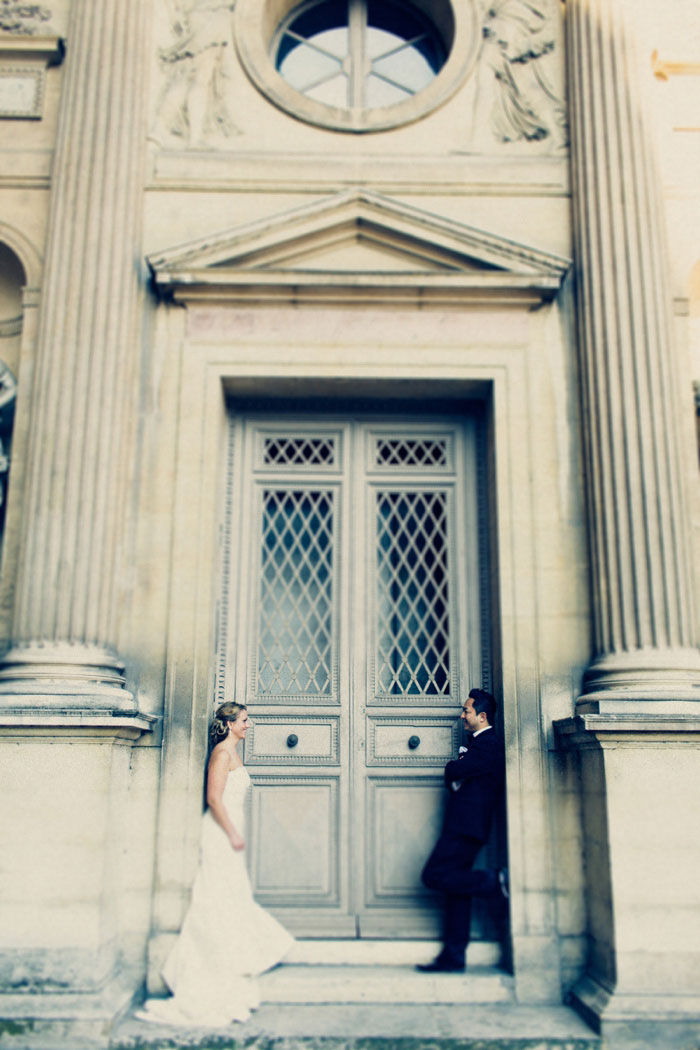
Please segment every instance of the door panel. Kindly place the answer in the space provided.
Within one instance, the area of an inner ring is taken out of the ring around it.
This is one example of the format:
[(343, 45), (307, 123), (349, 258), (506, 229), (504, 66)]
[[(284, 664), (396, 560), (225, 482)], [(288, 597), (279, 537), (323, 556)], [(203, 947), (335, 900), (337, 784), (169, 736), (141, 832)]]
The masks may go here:
[(368, 871), (370, 876), (366, 903), (367, 907), (414, 900), (420, 887), (420, 873), (425, 860), (435, 842), (439, 828), (439, 816), (443, 787), (442, 777), (368, 777), (367, 784)]
[(420, 884), (420, 871), (438, 833), (443, 799), (442, 768), (459, 743), (463, 682), (490, 685), (484, 674), (489, 658), (479, 630), (484, 616), (483, 551), (479, 549), (477, 425), (473, 419), (386, 418), (261, 416), (253, 413), (232, 418), (227, 532), (224, 536), (220, 622), (228, 627), (218, 665), (217, 699), (234, 694), (249, 705), (251, 722), (244, 755), (254, 781), (251, 811), (251, 872), (257, 896), (300, 935), (434, 936), (438, 925), (434, 898)]
[(326, 906), (339, 904), (340, 865), (338, 828), (339, 824), (338, 777), (294, 776), (256, 776), (252, 810), (253, 852), (252, 874), (257, 896), (262, 902), (281, 905), (289, 903)]
[(459, 722), (452, 717), (439, 718), (422, 716), (413, 714), (405, 717), (381, 716), (373, 714), (367, 717), (367, 766), (430, 766), (443, 765), (455, 755), (459, 746), (460, 730)]
[(256, 714), (255, 722), (251, 723), (246, 739), (246, 761), (248, 765), (282, 761), (287, 765), (311, 763), (315, 765), (339, 765), (339, 718), (336, 714), (319, 719), (308, 716), (300, 718)]

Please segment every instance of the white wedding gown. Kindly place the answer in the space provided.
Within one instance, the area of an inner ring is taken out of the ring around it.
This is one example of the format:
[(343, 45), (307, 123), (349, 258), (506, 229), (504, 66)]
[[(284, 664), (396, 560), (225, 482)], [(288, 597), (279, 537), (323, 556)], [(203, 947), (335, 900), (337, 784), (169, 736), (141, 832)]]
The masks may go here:
[[(286, 955), (293, 943), (291, 935), (254, 900), (246, 866), (244, 851), (234, 850), (224, 832), (207, 809), (202, 818), (200, 863), (193, 887), (191, 901), (180, 935), (162, 971), (166, 983), (173, 994), (169, 999), (150, 999), (136, 1016), (142, 1019), (175, 1025), (225, 1026), (234, 1021), (245, 1021), (259, 1004), (256, 976), (275, 965)], [(223, 802), (236, 829), (245, 838), (245, 803), (251, 780), (246, 769), (242, 765), (229, 773), (223, 796)]]

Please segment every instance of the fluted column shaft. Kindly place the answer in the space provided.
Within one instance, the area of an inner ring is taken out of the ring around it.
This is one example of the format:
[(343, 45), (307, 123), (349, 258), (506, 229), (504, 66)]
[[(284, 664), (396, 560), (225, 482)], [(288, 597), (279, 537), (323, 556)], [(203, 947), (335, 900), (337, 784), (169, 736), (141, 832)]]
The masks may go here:
[(144, 142), (145, 10), (143, 0), (72, 0), (53, 180), (30, 426), (23, 518), (24, 534), (18, 569), (12, 648), (0, 668), (0, 691), (75, 692), (75, 687), (119, 691), (127, 703), (120, 664), (115, 651), (115, 578), (125, 493), (125, 451), (132, 397), (131, 381), (137, 352), (136, 308), (138, 295)]
[(700, 666), (695, 625), (689, 522), (683, 494), (683, 455), (660, 190), (652, 161), (637, 86), (637, 71), (622, 0), (567, 0), (569, 90), (572, 131), (572, 164), (579, 336), (591, 538), (596, 657), (587, 675), (583, 700), (601, 690), (641, 699), (698, 697)]

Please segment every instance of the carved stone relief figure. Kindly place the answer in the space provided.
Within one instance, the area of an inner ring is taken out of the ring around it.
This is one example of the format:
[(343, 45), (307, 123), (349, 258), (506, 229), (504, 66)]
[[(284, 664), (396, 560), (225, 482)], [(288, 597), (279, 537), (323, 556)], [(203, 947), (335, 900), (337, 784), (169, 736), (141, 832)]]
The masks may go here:
[(160, 71), (163, 82), (157, 102), (153, 134), (155, 138), (196, 148), (207, 147), (239, 133), (229, 111), (228, 100), (233, 48), (232, 31), (232, 16), (236, 3), (231, 0), (170, 0), (169, 9), (172, 40), (168, 46), (159, 49), (158, 55)]
[(556, 46), (555, 0), (492, 0), (483, 10), (481, 50), (475, 78), (469, 149), (486, 153), (496, 145), (540, 143), (540, 152), (565, 149), (568, 142), (565, 104), (554, 89), (553, 58)]

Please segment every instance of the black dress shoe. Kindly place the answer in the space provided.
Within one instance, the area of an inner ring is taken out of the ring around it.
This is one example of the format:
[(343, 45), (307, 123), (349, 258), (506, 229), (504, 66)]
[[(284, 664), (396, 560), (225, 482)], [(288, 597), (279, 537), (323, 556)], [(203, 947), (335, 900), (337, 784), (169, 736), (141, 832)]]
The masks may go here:
[(461, 964), (444, 959), (439, 956), (434, 960), (426, 964), (416, 964), (415, 969), (420, 972), (427, 973), (436, 973), (440, 972), (449, 973), (464, 973), (466, 968), (464, 963)]

